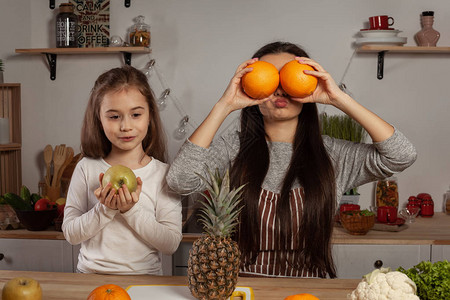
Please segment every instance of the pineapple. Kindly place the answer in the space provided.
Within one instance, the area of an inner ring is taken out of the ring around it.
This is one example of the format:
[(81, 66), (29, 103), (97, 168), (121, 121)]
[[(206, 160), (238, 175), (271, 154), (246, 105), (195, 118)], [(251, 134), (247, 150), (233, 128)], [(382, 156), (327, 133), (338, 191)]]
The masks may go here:
[(230, 182), (228, 169), (222, 178), (218, 168), (214, 173), (208, 170), (209, 176), (209, 180), (200, 175), (207, 185), (207, 192), (202, 193), (206, 201), (201, 202), (202, 206), (200, 210), (200, 221), (203, 225), (204, 233), (200, 238), (195, 241), (189, 253), (188, 266), (188, 270), (189, 288), (193, 296), (198, 299), (227, 299), (233, 292), (236, 285), (239, 272), (240, 258), (240, 252), (237, 243), (230, 238), (238, 222), (238, 217), (242, 207), (239, 206), (243, 186), (230, 191)]

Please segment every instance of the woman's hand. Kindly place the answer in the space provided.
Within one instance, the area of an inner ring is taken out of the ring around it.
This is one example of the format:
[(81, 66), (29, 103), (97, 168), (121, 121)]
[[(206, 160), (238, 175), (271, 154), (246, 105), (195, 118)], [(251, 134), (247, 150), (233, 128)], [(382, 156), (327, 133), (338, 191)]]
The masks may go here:
[(337, 85), (334, 80), (328, 72), (319, 64), (313, 60), (309, 58), (303, 57), (296, 57), (296, 60), (300, 63), (308, 65), (314, 68), (316, 71), (305, 70), (304, 73), (316, 77), (318, 80), (318, 84), (315, 90), (311, 95), (304, 98), (292, 98), (293, 100), (298, 101), (302, 103), (312, 103), (310, 102), (332, 105), (337, 106), (339, 100), (345, 97), (350, 97), (342, 91)]
[(261, 99), (257, 100), (250, 97), (243, 91), (242, 84), (242, 77), (253, 70), (252, 68), (247, 68), (247, 66), (257, 61), (259, 58), (253, 58), (242, 63), (237, 69), (235, 73), (223, 94), (218, 103), (223, 103), (228, 109), (230, 114), (233, 111), (244, 108), (248, 106), (258, 105), (268, 100), (270, 98)]
[(131, 209), (139, 200), (139, 198), (142, 188), (142, 181), (140, 177), (138, 177), (137, 180), (137, 188), (135, 192), (130, 193), (126, 185), (123, 185), (118, 191), (117, 210), (118, 208), (121, 213), (124, 213)]
[(109, 208), (114, 210), (118, 209), (117, 206), (117, 200), (118, 196), (116, 194), (116, 190), (113, 188), (111, 183), (109, 183), (104, 187), (102, 187), (102, 181), (104, 174), (105, 173), (100, 173), (99, 178), (100, 186), (94, 192), (94, 194), (99, 201), (101, 203)]

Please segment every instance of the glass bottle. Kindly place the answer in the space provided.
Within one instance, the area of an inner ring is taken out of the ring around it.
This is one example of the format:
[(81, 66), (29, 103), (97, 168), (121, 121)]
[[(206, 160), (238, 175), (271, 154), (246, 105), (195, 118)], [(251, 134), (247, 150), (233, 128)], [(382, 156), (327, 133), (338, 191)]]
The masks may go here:
[(145, 16), (140, 15), (135, 18), (135, 22), (137, 22), (132, 26), (130, 27), (129, 32), (129, 42), (131, 46), (139, 46), (150, 47), (150, 26), (144, 23)]
[(385, 206), (393, 206), (398, 208), (399, 202), (399, 198), (397, 178), (395, 177), (391, 177), (378, 181), (376, 187), (376, 207)]
[(416, 33), (415, 38), (418, 45), (419, 46), (431, 47), (435, 47), (440, 37), (440, 33), (433, 29), (434, 17), (434, 11), (424, 11), (421, 15), (422, 30)]
[(56, 18), (56, 48), (73, 48), (77, 47), (77, 43), (76, 34), (78, 19), (74, 12), (74, 8), (73, 4), (69, 3), (61, 3), (59, 7), (59, 13)]
[(450, 187), (449, 189), (444, 195), (444, 210), (446, 213), (446, 214), (450, 215)]

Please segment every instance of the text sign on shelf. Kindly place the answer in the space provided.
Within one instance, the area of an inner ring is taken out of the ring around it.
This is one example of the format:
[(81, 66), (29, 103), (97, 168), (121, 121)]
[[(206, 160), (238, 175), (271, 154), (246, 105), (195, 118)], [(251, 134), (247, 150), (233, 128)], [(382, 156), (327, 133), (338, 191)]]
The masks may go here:
[(78, 48), (103, 47), (109, 47), (110, 27), (110, 0), (69, 0), (75, 7), (74, 13), (78, 16), (78, 27), (77, 31), (78, 37)]

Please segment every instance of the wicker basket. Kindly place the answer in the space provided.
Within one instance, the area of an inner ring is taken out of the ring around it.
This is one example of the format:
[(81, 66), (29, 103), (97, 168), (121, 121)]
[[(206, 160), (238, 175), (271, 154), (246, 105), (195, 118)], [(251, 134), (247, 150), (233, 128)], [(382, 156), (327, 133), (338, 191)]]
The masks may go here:
[(364, 235), (374, 226), (375, 222), (375, 215), (366, 216), (361, 214), (357, 211), (345, 211), (340, 214), (340, 221), (342, 225), (350, 234), (355, 235)]

